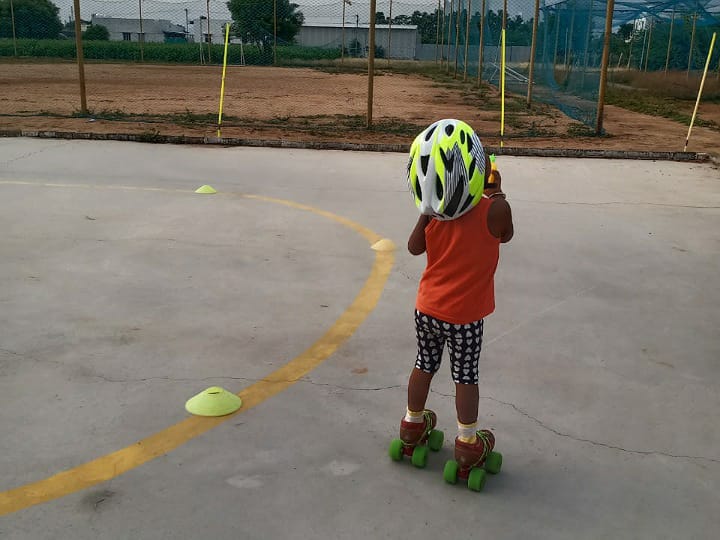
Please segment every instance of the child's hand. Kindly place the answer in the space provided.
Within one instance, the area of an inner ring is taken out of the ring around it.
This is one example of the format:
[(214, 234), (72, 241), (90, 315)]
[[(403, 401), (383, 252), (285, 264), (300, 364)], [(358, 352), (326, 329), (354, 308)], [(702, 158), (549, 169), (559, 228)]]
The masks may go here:
[(491, 172), (489, 173), (484, 191), (484, 195), (489, 197), (496, 193), (502, 193), (501, 184), (501, 175), (496, 165), (495, 156), (491, 155), (492, 156), (488, 156), (487, 161), (490, 165)]

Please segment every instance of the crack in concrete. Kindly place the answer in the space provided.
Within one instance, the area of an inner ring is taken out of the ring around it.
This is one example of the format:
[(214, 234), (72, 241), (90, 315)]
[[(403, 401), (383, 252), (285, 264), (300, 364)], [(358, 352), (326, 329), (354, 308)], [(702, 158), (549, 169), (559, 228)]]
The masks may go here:
[[(480, 396), (480, 399), (489, 400), (513, 408), (515, 411), (533, 421), (544, 429), (564, 438), (568, 438), (572, 440), (623, 452), (633, 454), (645, 456), (648, 455), (657, 455), (672, 458), (698, 460), (702, 460), (720, 464), (720, 459), (703, 456), (698, 456), (674, 454), (655, 450), (646, 451), (629, 449), (622, 447), (571, 435), (571, 434), (562, 432), (544, 423), (544, 422), (528, 413), (514, 404), (497, 399), (490, 396)], [(431, 389), (431, 392), (445, 397), (454, 398), (454, 394), (447, 394)]]
[(69, 144), (69, 141), (63, 141), (63, 142), (52, 144), (38, 150), (32, 151), (1, 162), (2, 165), (8, 165), (11, 163), (35, 156), (48, 150)]

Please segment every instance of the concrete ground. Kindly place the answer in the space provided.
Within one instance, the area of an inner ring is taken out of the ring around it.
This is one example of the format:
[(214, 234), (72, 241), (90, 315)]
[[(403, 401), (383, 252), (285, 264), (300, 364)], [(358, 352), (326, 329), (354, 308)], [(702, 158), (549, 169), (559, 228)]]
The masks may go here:
[[(406, 381), (414, 358), (413, 301), (425, 258), (413, 258), (402, 248), (417, 216), (404, 180), (405, 155), (240, 148), (209, 148), (70, 141), (7, 139), (0, 144), (0, 491), (0, 524), (2, 539), (314, 539), (482, 537), (504, 539), (638, 539), (715, 538), (720, 524), (720, 392), (720, 173), (708, 165), (650, 162), (498, 158), (515, 218), (516, 238), (502, 250), (497, 282), (497, 312), (486, 321), (481, 373), (481, 423), (495, 431), (505, 467), (478, 493), (442, 482), (442, 471), (455, 431), (452, 389), (447, 364), (437, 377), (429, 400), (446, 432), (445, 446), (424, 471), (388, 460), (387, 447), (404, 412)], [(169, 452), (117, 476), (98, 459), (181, 422), (186, 399), (213, 384), (238, 392), (296, 358), (332, 326), (362, 289), (377, 262), (366, 238), (324, 215), (238, 195), (272, 196), (336, 213), (393, 240), (400, 248), (378, 304), (345, 344), (300, 382), (244, 411)], [(98, 464), (90, 473), (112, 478), (75, 492), (82, 479), (62, 475), (48, 481), (67, 495), (31, 507), (21, 501), (46, 493), (44, 479), (89, 462)], [(205, 183), (218, 189), (218, 196), (196, 195), (191, 191)]]

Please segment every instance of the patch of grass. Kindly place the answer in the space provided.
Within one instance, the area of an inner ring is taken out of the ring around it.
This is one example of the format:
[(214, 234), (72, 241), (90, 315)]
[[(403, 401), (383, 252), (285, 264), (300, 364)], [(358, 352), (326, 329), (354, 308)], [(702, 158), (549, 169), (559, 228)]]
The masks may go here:
[[(608, 88), (607, 97), (607, 103), (640, 113), (667, 118), (686, 125), (690, 124), (694, 102), (676, 98), (660, 96), (638, 91), (613, 88)], [(694, 123), (698, 126), (705, 127), (720, 132), (720, 125), (713, 121), (704, 120), (699, 115)]]

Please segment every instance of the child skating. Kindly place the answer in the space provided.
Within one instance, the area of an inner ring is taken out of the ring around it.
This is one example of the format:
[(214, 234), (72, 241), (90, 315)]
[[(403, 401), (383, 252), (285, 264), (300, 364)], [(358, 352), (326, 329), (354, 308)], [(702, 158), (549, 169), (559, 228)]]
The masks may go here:
[(502, 456), (494, 451), (495, 437), (490, 431), (478, 428), (478, 366), (482, 343), (484, 318), (494, 311), (494, 276), (499, 258), (499, 244), (508, 242), (513, 236), (511, 209), (502, 190), (500, 173), (495, 170), (478, 137), (468, 125), (458, 120), (447, 119), (436, 122), (421, 133), (412, 144), (408, 166), (408, 183), (421, 215), (409, 238), (408, 249), (413, 255), (427, 254), (427, 265), (420, 281), (416, 302), (415, 321), (418, 350), (415, 366), (409, 378), (407, 411), (400, 425), (400, 438), (391, 443), (390, 456), (398, 461), (404, 454), (412, 457), (412, 463), (421, 468), (425, 465), (428, 447), (437, 451), (442, 445), (442, 432), (435, 430), (438, 416), (426, 404), (432, 378), (439, 369), (444, 348), (448, 348), (452, 376), (455, 383), (458, 433), (455, 442), (455, 459), (446, 464), (444, 476), (448, 482), (455, 483), (458, 477), (467, 478), (469, 487), (479, 491), (484, 483), (484, 467), (490, 472), (499, 472)]

